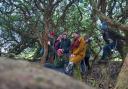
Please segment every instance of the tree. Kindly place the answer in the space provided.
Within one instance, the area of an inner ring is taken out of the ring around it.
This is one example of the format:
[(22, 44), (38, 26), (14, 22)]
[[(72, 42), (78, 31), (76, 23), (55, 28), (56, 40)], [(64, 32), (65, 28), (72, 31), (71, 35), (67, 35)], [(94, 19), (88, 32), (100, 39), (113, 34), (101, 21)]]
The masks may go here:
[(126, 89), (128, 88), (127, 82), (128, 78), (127, 79), (128, 71), (128, 54), (125, 59), (124, 63), (121, 69), (121, 73), (120, 71), (119, 75), (117, 79), (117, 83), (114, 89), (123, 89), (121, 88)]
[[(41, 45), (45, 50), (43, 57), (42, 55), (42, 59), (44, 62), (46, 58), (48, 53), (48, 44), (47, 46), (48, 38), (48, 34), (50, 31), (54, 31), (58, 28), (56, 27), (61, 27), (59, 26), (65, 23), (63, 22), (65, 18), (67, 10), (76, 2), (78, 1), (76, 0), (70, 0), (70, 1), (65, 3), (63, 0), (44, 0), (45, 1), (37, 0), (32, 0), (25, 1), (27, 0), (19, 1), (21, 0), (16, 1), (12, 0), (6, 1), (3, 0), (1, 3), (4, 5), (6, 5), (2, 7), (4, 9), (0, 11), (3, 16), (2, 18), (4, 19), (10, 17), (11, 21), (10, 22), (7, 20), (9, 26), (8, 26), (5, 24), (4, 23), (2, 27), (5, 29), (4, 26), (5, 25), (7, 26), (10, 31), (12, 31), (16, 32), (16, 33), (21, 35), (21, 41), (23, 38), (23, 41), (19, 42), (17, 46), (10, 51), (11, 52), (17, 51), (17, 54), (21, 52), (24, 49), (30, 44), (36, 41), (38, 42), (38, 40), (37, 40), (38, 38)], [(57, 6), (62, 5), (63, 9), (60, 13), (62, 13), (62, 14), (58, 19), (56, 24), (53, 20), (53, 16), (57, 8), (62, 8)], [(34, 40), (27, 44), (25, 43), (29, 40)], [(10, 11), (6, 10), (6, 8), (10, 8), (11, 6), (11, 10)], [(15, 17), (14, 18), (14, 19), (11, 18)], [(43, 29), (41, 28), (42, 26), (43, 28)], [(27, 37), (28, 39), (28, 40), (26, 39)], [(19, 48), (18, 50), (16, 49)], [(63, 4), (60, 4), (61, 3)], [(16, 14), (17, 13), (19, 14)]]
[[(97, 0), (99, 1), (98, 3), (94, 1), (90, 0), (90, 3), (92, 6), (93, 11), (92, 9), (92, 15), (94, 24), (96, 24), (97, 16), (101, 21), (105, 21), (108, 22), (109, 26), (113, 29), (115, 29), (123, 31), (123, 32), (125, 35), (122, 40), (125, 39), (125, 43), (128, 44), (127, 37), (128, 29), (127, 31), (128, 27), (127, 24), (127, 20), (125, 22), (126, 17), (127, 18), (127, 13), (126, 15), (127, 11), (127, 8), (126, 10), (127, 5), (128, 2), (126, 1), (122, 1), (122, 0), (117, 2), (118, 3), (116, 6), (116, 1), (115, 0), (111, 0), (107, 2), (105, 1), (107, 0)], [(118, 10), (121, 11), (119, 12), (124, 15), (123, 16), (121, 19), (122, 20), (118, 20), (121, 18), (119, 18), (119, 14), (114, 12)], [(125, 5), (123, 9), (122, 3), (123, 4), (125, 4), (126, 6)], [(119, 31), (115, 31), (116, 33), (118, 32), (119, 34)], [(108, 6), (108, 10), (105, 9), (107, 9), (106, 7)], [(120, 7), (121, 8), (116, 8), (116, 7)], [(123, 52), (118, 51), (121, 53)], [(125, 14), (123, 14), (123, 13), (125, 12)], [(124, 58), (124, 56), (121, 57)], [(122, 55), (125, 53), (121, 54)], [(107, 17), (106, 15), (107, 13)], [(103, 4), (100, 4), (101, 3)], [(120, 22), (117, 22), (118, 21)], [(124, 22), (121, 22), (122, 21)]]
[[(127, 0), (1, 0), (0, 3), (0, 45), (2, 49), (5, 48), (6, 52), (11, 53), (13, 53), (17, 55), (29, 50), (33, 51), (34, 50), (33, 58), (37, 58), (39, 54), (39, 50), (42, 48), (46, 49), (45, 50), (44, 54), (41, 58), (41, 63), (44, 63), (46, 59), (48, 52), (48, 44), (47, 46), (48, 39), (48, 35), (50, 31), (54, 31), (57, 35), (56, 36), (64, 31), (68, 32), (70, 38), (71, 38), (71, 34), (75, 31), (79, 31), (83, 36), (87, 34), (88, 35), (92, 36), (94, 39), (91, 44), (91, 48), (94, 54), (93, 59), (98, 59), (98, 57), (103, 45), (105, 44), (102, 38), (102, 35), (96, 23), (97, 23), (98, 19), (107, 21), (109, 23), (109, 27), (111, 27), (111, 30), (118, 34), (121, 39), (125, 39), (126, 44), (124, 47), (121, 41), (120, 49), (121, 47), (120, 55), (117, 53), (111, 57), (112, 61), (115, 57), (119, 57), (126, 54), (128, 49), (127, 44), (128, 44), (128, 34), (127, 25), (128, 21), (127, 18), (128, 16), (127, 11), (128, 4)], [(125, 50), (122, 51), (123, 46)]]

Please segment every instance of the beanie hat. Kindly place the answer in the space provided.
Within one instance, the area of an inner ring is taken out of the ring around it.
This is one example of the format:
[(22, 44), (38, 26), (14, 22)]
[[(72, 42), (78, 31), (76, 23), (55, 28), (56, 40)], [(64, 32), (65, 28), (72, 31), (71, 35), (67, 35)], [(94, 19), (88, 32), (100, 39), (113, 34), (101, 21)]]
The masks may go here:
[(54, 32), (50, 32), (50, 35), (53, 36), (56, 34)]

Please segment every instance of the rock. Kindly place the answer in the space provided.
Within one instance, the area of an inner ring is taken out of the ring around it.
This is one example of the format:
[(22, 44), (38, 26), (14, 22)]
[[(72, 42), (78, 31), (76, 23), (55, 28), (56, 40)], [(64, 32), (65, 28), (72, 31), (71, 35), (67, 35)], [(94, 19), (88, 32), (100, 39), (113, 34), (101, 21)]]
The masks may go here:
[(26, 61), (18, 60), (14, 60), (4, 57), (0, 57), (0, 89), (94, 89), (79, 81), (72, 79), (72, 78), (61, 73), (56, 72), (52, 70), (45, 68), (37, 64), (31, 63)]

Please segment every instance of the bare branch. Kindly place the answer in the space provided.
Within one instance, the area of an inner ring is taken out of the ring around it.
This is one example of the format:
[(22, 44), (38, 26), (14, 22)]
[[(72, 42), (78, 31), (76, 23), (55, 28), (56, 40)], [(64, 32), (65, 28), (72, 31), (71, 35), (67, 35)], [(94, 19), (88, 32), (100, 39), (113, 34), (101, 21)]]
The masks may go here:
[(53, 7), (56, 7), (59, 3), (63, 1), (64, 0), (57, 0), (55, 1), (57, 2), (53, 3)]
[[(64, 20), (66, 16), (66, 13), (68, 9), (72, 6), (72, 4), (73, 4), (79, 0), (70, 0), (70, 2), (66, 5), (66, 7), (64, 8), (62, 15), (60, 16), (60, 19), (59, 18), (60, 22), (64, 22)], [(59, 22), (59, 21), (58, 22)]]
[(83, 16), (83, 14), (78, 5), (76, 4), (78, 10), (80, 14), (80, 18), (81, 16), (80, 20), (81, 22), (83, 18), (82, 14)]
[(127, 31), (128, 33), (128, 25), (120, 24), (122, 23), (113, 22), (110, 18), (106, 16), (96, 8), (95, 4), (96, 3), (91, 0), (89, 1), (91, 2), (94, 12), (95, 10), (96, 14), (100, 19), (105, 21), (109, 23), (110, 26), (114, 28), (121, 29), (123, 31)]
[(34, 0), (35, 6), (40, 10), (43, 12), (44, 12), (45, 5), (45, 1), (39, 0)]
[(108, 15), (112, 20), (112, 13), (114, 8), (116, 4), (116, 0), (112, 0), (109, 2), (108, 9)]

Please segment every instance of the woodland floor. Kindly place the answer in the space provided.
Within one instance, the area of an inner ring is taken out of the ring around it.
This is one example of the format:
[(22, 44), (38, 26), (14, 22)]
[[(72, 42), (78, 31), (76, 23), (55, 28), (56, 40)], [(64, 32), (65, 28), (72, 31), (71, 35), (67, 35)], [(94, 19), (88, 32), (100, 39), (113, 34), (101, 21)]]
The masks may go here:
[[(119, 61), (109, 61), (109, 63), (105, 64), (101, 64), (95, 65), (97, 64), (93, 65), (93, 66), (91, 70), (85, 75), (83, 80), (79, 80), (82, 81), (90, 86), (92, 86), (98, 89), (114, 89), (117, 79), (119, 73), (121, 68), (121, 62)], [(47, 65), (46, 63), (45, 67), (49, 68), (58, 72), (59, 74), (59, 72), (64, 73), (64, 72), (63, 68), (58, 68), (47, 66)]]
[[(89, 71), (88, 70), (88, 74), (84, 76), (84, 79), (83, 80), (79, 80), (82, 81), (89, 85), (97, 88), (98, 89), (113, 89), (115, 87), (116, 81), (117, 78), (120, 71), (121, 66), (121, 62), (116, 61), (112, 61), (106, 64), (93, 65), (92, 69)], [(63, 68), (56, 68), (50, 67), (46, 65), (46, 67), (54, 70), (58, 72), (64, 73)]]

